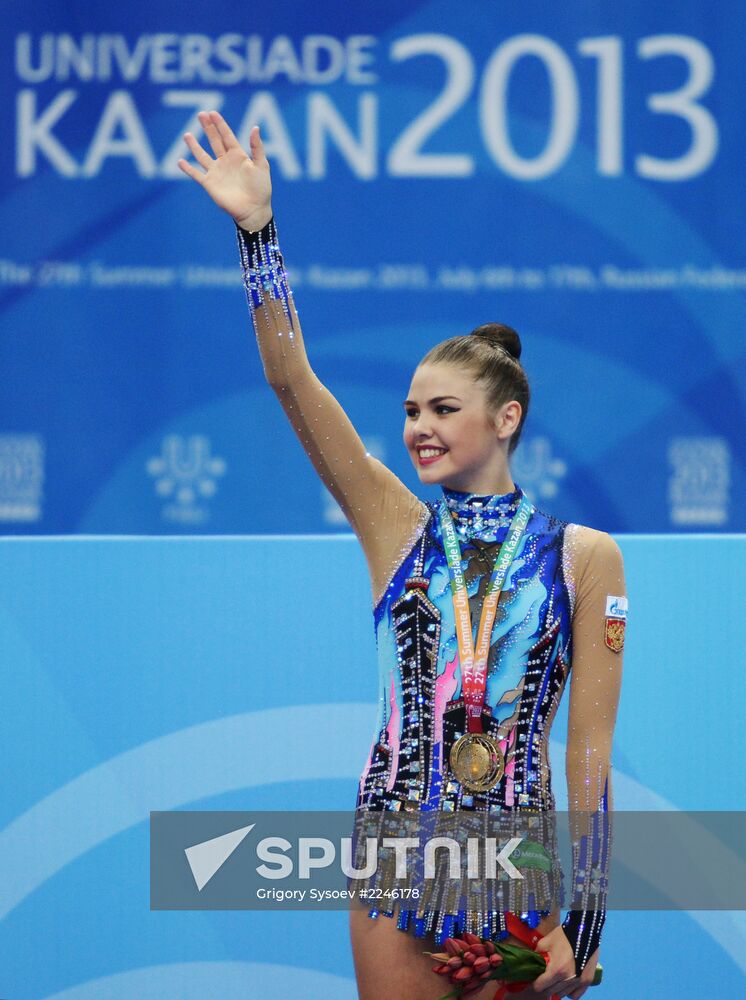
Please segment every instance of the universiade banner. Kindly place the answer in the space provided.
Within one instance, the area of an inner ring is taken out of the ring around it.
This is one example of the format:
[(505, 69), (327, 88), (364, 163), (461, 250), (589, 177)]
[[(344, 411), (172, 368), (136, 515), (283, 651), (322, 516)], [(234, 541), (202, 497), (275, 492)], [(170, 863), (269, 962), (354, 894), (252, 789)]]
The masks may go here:
[(251, 126), (260, 123), (273, 174), (277, 223), (313, 366), (347, 411), (369, 450), (424, 495), (401, 443), (402, 405), (415, 364), (436, 341), (494, 319), (519, 329), (534, 396), (513, 473), (530, 498), (564, 518), (614, 531), (744, 530), (744, 458), (736, 430), (743, 422), (745, 388), (743, 190), (744, 123), (738, 99), (746, 83), (738, 42), (739, 2), (723, 0), (714, 20), (698, 2), (670, 12), (633, 1), (622, 9), (448, 1), (421, 5), (377, 4), (374, 10), (333, 3), (306, 9), (290, 3), (259, 10), (230, 2), (208, 12), (167, 12), (157, 4), (132, 3), (124, 27), (106, 4), (95, 11), (30, 3), (7, 14), (0, 35), (0, 78), (13, 117), (5, 157), (0, 218), (6, 237), (0, 255), (0, 361), (11, 378), (0, 403), (0, 531), (133, 533), (335, 531), (347, 527), (334, 500), (320, 485), (264, 380), (243, 298), (231, 225), (178, 170), (185, 130), (201, 136), (196, 112), (219, 108), (245, 144)]

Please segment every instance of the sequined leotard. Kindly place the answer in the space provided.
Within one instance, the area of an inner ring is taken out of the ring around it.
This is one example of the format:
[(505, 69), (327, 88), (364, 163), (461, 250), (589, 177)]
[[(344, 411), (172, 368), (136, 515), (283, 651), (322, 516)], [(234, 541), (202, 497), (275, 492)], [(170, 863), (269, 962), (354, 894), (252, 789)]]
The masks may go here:
[[(506, 759), (505, 775), (492, 791), (468, 796), (449, 770), (448, 749), (465, 728), (455, 624), (446, 559), (435, 504), (420, 500), (385, 466), (369, 454), (340, 405), (317, 378), (308, 361), (273, 219), (257, 234), (237, 230), (244, 281), (265, 374), (320, 477), (338, 501), (363, 547), (371, 578), (379, 669), (379, 715), (370, 754), (360, 780), (357, 807), (370, 810), (555, 809), (548, 755), (549, 731), (567, 680), (571, 677), (566, 766), (569, 808), (599, 817), (612, 807), (610, 752), (621, 678), (621, 645), (607, 642), (608, 598), (626, 598), (622, 558), (618, 545), (608, 534), (534, 510), (504, 585), (491, 640), (483, 724), (498, 739)], [(494, 560), (523, 493), (517, 482), (512, 494), (481, 496), (442, 489), (460, 539), (472, 621), (476, 623)], [(577, 975), (598, 946), (604, 921), (610, 842), (590, 820), (573, 845), (573, 896), (584, 904), (569, 911), (562, 926), (575, 954)], [(398, 927), (418, 934), (434, 932), (439, 939), (464, 928), (497, 936), (507, 934), (501, 912), (493, 913), (477, 928), (467, 915), (398, 909)], [(529, 910), (519, 915), (534, 927), (549, 911)], [(427, 578), (427, 590), (406, 587), (412, 576)]]

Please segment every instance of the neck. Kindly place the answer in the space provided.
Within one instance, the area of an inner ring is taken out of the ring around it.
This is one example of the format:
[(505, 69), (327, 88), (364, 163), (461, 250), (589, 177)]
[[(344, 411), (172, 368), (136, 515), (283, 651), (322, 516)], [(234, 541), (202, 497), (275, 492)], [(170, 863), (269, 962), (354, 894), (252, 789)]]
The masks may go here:
[[(444, 514), (442, 503), (448, 509), (454, 521), (457, 534), (461, 542), (477, 539), (483, 542), (498, 542), (503, 541), (518, 511), (521, 502), (524, 497), (521, 488), (508, 477), (501, 480), (480, 477), (460, 479), (458, 488), (442, 484), (443, 496), (441, 501), (440, 516)], [(472, 488), (462, 491), (461, 485)]]
[(478, 475), (450, 480), (441, 484), (444, 489), (482, 496), (487, 495), (504, 495), (514, 492), (516, 488), (508, 470), (505, 470), (500, 476)]

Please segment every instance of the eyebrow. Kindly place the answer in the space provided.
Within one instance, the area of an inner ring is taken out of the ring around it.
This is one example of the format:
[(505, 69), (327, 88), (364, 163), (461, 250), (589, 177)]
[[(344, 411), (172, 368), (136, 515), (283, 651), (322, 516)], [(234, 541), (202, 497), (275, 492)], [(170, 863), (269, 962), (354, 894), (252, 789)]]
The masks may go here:
[[(448, 395), (435, 397), (429, 400), (429, 404), (434, 404), (442, 401), (448, 399), (453, 399), (459, 401), (461, 401), (459, 397)], [(415, 401), (406, 399), (403, 404), (404, 406), (409, 405), (416, 405)]]

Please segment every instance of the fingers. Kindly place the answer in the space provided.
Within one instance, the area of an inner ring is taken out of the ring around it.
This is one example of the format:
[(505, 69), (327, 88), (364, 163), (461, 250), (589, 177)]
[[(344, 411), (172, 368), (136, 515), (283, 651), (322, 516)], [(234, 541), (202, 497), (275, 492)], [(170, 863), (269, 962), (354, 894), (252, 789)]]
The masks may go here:
[(554, 996), (564, 997), (568, 995), (568, 991), (577, 986), (577, 980), (565, 978), (554, 977), (548, 980), (543, 980), (543, 976), (539, 976), (532, 984), (534, 991), (540, 994), (540, 1000), (548, 999)]
[(209, 113), (203, 111), (198, 114), (199, 121), (206, 135), (215, 156), (218, 157), (225, 153), (225, 146), (222, 138), (218, 130)]
[(546, 992), (547, 997), (554, 992), (559, 992), (560, 988), (569, 986), (569, 979), (565, 976), (553, 974), (547, 971), (535, 979), (532, 985), (535, 992), (542, 993), (542, 998)]
[(199, 164), (206, 170), (211, 166), (214, 161), (212, 159), (197, 141), (191, 133), (185, 133), (184, 140), (190, 150)]
[(580, 1000), (591, 985), (598, 962), (598, 949), (590, 957), (583, 970), (580, 977), (576, 977), (573, 983), (568, 983), (567, 988), (571, 991), (566, 995), (572, 1000)]
[(577, 977), (573, 977), (573, 978), (564, 982), (560, 991), (562, 997), (570, 996), (573, 993), (580, 989), (582, 990), (586, 987), (580, 986), (579, 988)]
[(202, 185), (205, 175), (192, 165), (183, 159), (178, 159), (177, 164), (182, 171), (184, 173), (191, 178)]
[(217, 130), (226, 150), (233, 148), (240, 148), (240, 145), (235, 135), (221, 114), (217, 111), (212, 111), (208, 113), (211, 120)]
[(266, 163), (266, 158), (262, 140), (260, 134), (260, 129), (258, 125), (251, 128), (249, 137), (251, 156), (252, 160), (258, 164)]
[(546, 990), (547, 991), (540, 993), (542, 998), (546, 997), (549, 1000), (553, 1000), (553, 998), (563, 998), (568, 996), (569, 983), (566, 980), (557, 982)]

